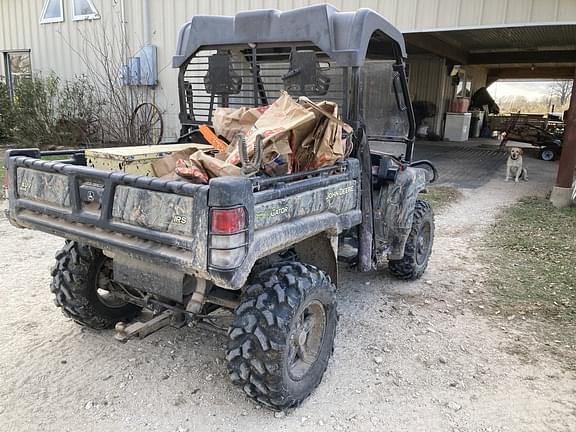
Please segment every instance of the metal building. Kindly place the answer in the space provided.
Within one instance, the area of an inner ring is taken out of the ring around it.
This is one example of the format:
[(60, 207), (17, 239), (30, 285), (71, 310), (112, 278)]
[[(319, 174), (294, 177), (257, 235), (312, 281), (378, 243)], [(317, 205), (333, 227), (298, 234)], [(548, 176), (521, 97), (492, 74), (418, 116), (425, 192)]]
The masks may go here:
[[(432, 130), (441, 134), (447, 106), (458, 90), (451, 76), (459, 75), (460, 91), (472, 92), (499, 78), (571, 78), (576, 64), (576, 0), (333, 0), (332, 4), (341, 10), (374, 9), (405, 33), (410, 61), (410, 89), (413, 100), (431, 101), (438, 106), (438, 114), (429, 121)], [(71, 79), (97, 64), (97, 58), (103, 51), (122, 60), (118, 73), (129, 84), (149, 84), (152, 99), (163, 110), (166, 127), (165, 140), (173, 140), (178, 134), (177, 72), (170, 67), (179, 28), (195, 14), (232, 15), (242, 10), (267, 8), (285, 10), (325, 2), (301, 0), (12, 0), (0, 0), (0, 51), (3, 57), (0, 75), (11, 86), (21, 76), (52, 71), (64, 79)], [(103, 39), (108, 49), (102, 46)]]

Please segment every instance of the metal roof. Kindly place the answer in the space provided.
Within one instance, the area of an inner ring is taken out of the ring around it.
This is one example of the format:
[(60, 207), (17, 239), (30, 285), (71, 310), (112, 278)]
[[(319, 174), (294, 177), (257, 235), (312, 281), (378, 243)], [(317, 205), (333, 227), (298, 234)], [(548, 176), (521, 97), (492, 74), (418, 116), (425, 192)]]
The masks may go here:
[(478, 65), (497, 64), (551, 64), (576, 65), (576, 24), (572, 23), (563, 24), (513, 25), (490, 28), (470, 28), (458, 30), (435, 30), (424, 32), (410, 32), (405, 35), (408, 51), (412, 54), (427, 52), (446, 58), (456, 64), (474, 64)]
[(469, 52), (487, 52), (520, 50), (524, 51), (533, 50), (558, 49), (576, 49), (576, 24), (555, 24), (551, 25), (524, 26), (476, 29), (457, 30), (437, 32), (432, 31), (426, 33), (446, 42), (451, 43)]
[(316, 5), (283, 12), (276, 10), (256, 10), (241, 12), (234, 16), (195, 16), (180, 29), (176, 53), (173, 57), (173, 67), (178, 68), (183, 64), (202, 47), (210, 46), (257, 43), (310, 42), (321, 49), (341, 66), (361, 66), (364, 62), (372, 34), (379, 31), (396, 43), (403, 57), (407, 57), (403, 34), (379, 14), (369, 9), (360, 9), (355, 12), (342, 12), (330, 5)]

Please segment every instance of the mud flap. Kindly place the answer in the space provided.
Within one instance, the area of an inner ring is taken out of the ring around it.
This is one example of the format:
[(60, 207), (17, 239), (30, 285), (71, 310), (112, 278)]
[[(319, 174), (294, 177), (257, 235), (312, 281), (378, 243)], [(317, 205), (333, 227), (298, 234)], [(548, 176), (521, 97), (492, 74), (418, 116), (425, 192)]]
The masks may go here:
[(328, 274), (335, 285), (338, 286), (338, 267), (337, 262), (338, 240), (338, 236), (325, 233), (321, 233), (296, 244), (294, 247), (300, 261), (304, 263), (313, 265)]

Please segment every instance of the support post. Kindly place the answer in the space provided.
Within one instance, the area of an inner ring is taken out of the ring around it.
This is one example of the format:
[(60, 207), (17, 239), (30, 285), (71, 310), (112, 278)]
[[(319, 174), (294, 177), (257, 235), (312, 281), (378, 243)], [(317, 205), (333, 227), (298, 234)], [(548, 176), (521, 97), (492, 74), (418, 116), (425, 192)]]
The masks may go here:
[(576, 89), (576, 68), (573, 84), (573, 90), (566, 120), (564, 119), (566, 126), (556, 182), (551, 194), (550, 200), (555, 207), (563, 208), (571, 206), (571, 197), (572, 185), (574, 177), (574, 171), (576, 167), (576, 97), (574, 93)]

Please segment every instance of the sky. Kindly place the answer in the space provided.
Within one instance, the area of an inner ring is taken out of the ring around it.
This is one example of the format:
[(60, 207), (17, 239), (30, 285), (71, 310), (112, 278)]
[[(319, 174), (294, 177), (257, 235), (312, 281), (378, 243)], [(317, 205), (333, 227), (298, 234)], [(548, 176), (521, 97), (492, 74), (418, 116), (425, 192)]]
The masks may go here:
[(489, 92), (495, 100), (503, 96), (514, 95), (522, 95), (529, 100), (534, 100), (545, 96), (549, 96), (550, 92), (551, 81), (497, 81), (488, 88)]

